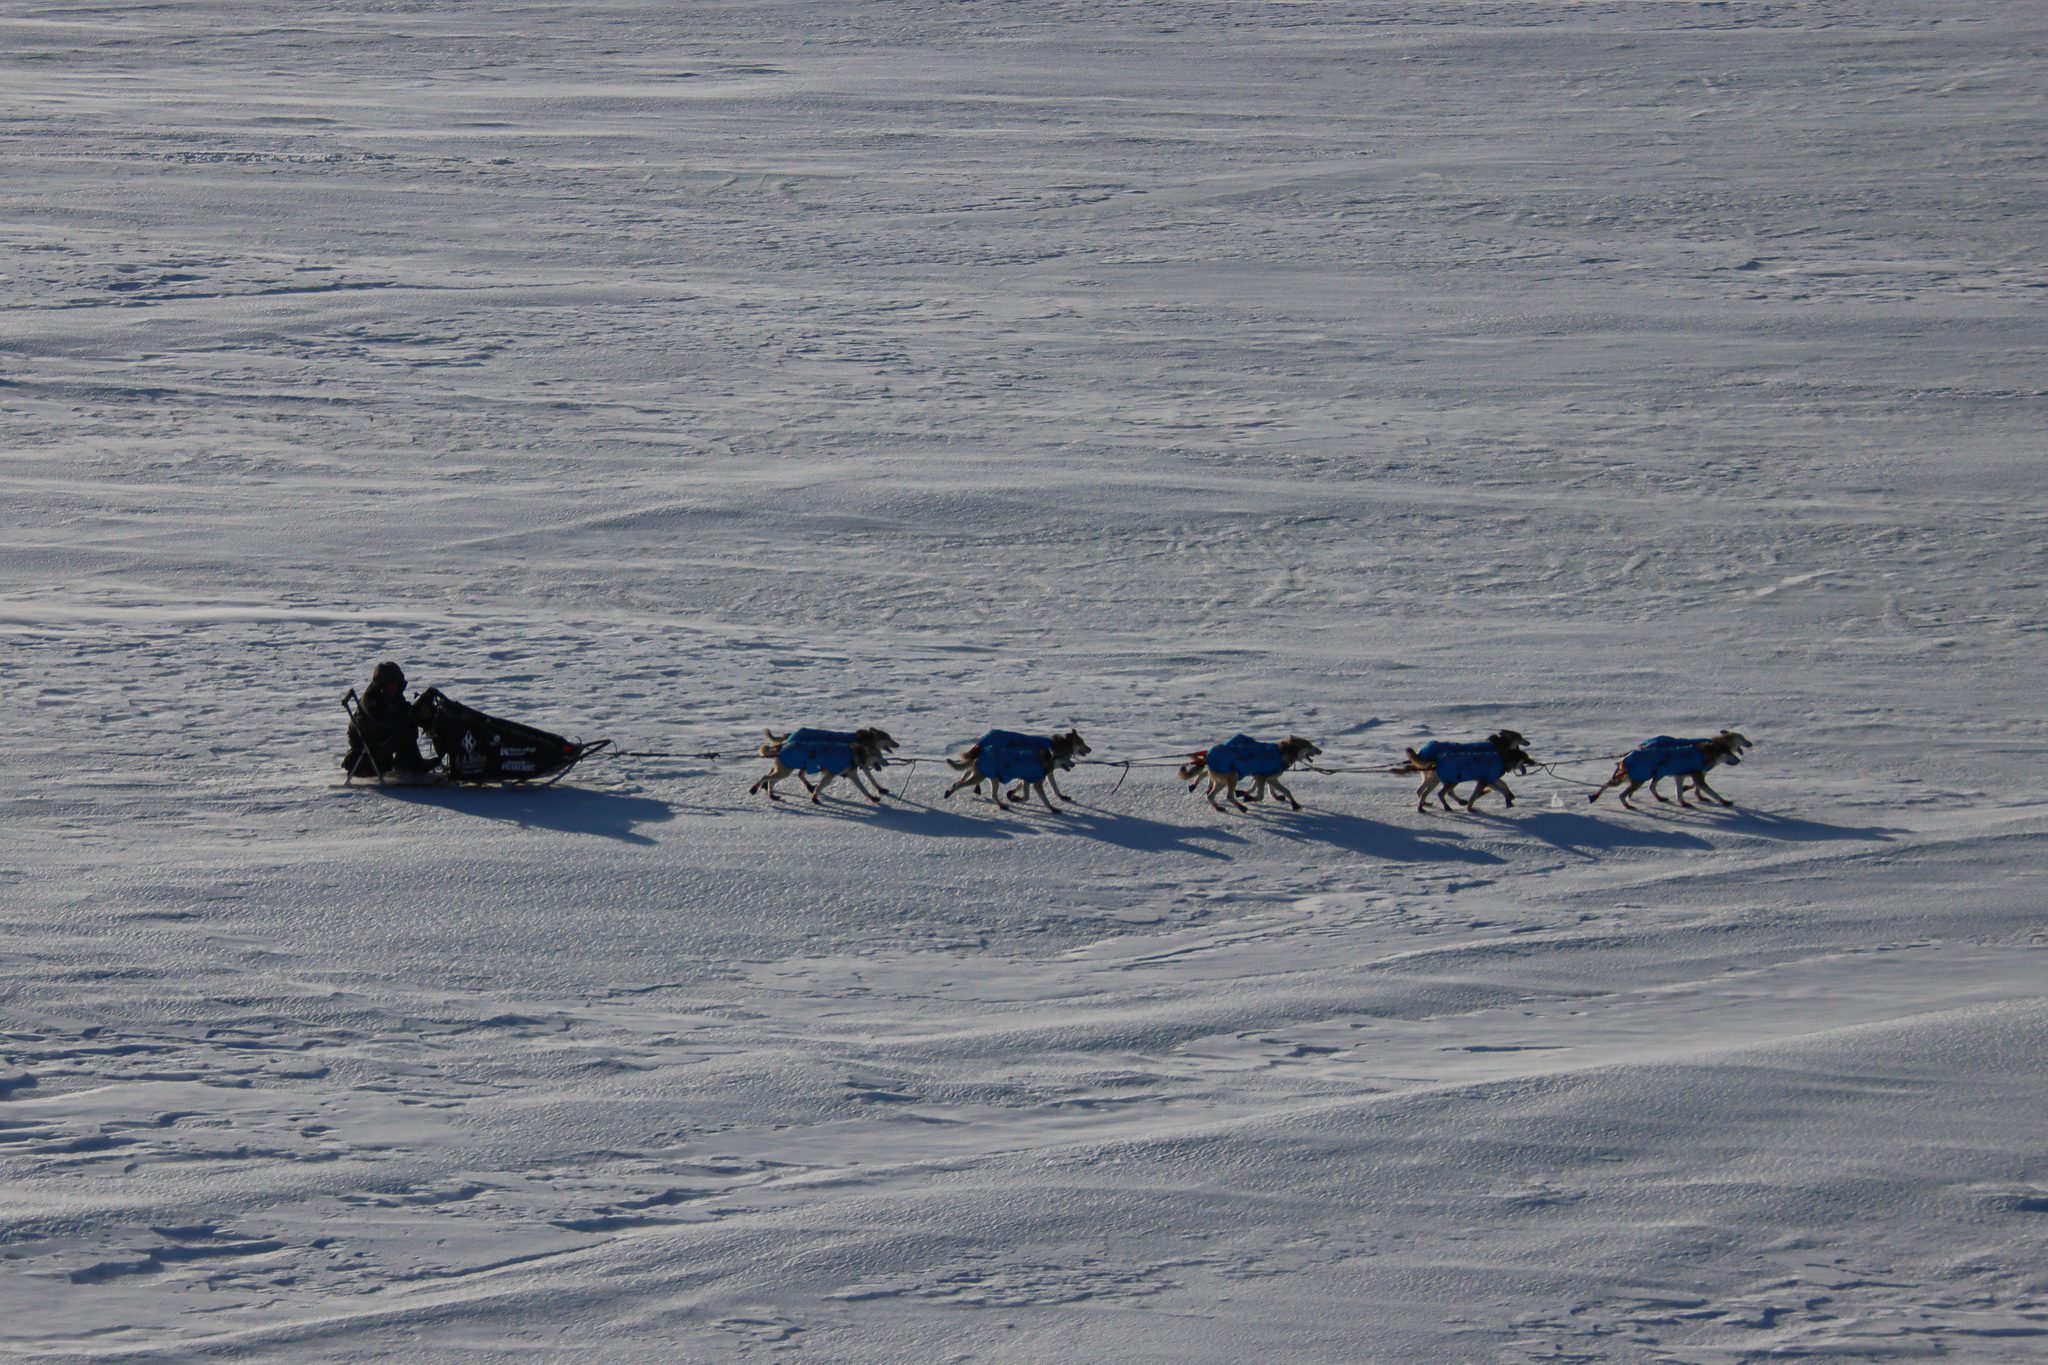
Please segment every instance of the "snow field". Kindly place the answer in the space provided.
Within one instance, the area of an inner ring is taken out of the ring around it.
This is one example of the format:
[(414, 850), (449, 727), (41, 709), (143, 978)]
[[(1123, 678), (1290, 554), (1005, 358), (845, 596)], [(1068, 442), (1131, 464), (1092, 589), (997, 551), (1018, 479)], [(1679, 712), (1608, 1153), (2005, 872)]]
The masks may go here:
[[(0, 482), (0, 765), (0, 1344), (16, 1358), (1158, 1360), (2028, 1360), (2048, 1330), (2043, 1264), (2041, 614), (2042, 19), (2027, 5), (685, 5), (294, 6), (0, 6)], [(880, 724), (927, 758), (996, 725), (1078, 728), (1110, 760), (1298, 731), (1339, 767), (1394, 763), (1404, 744), (1513, 726), (1575, 778), (1647, 735), (1741, 728), (1759, 747), (1717, 782), (1737, 811), (1624, 813), (1546, 775), (1510, 811), (1418, 816), (1405, 779), (1302, 774), (1303, 811), (1218, 817), (1159, 770), (1081, 769), (1065, 818), (937, 798), (951, 774), (922, 762), (889, 807), (748, 801), (755, 760), (620, 759), (546, 792), (337, 789), (341, 693), (382, 657), (482, 708), (635, 750), (746, 755), (763, 726)]]

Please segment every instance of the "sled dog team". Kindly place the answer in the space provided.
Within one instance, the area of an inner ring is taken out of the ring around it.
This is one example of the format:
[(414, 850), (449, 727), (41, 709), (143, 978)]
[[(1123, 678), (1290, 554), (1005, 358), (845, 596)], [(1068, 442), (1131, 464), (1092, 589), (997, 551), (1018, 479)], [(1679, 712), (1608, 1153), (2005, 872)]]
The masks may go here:
[[(985, 781), (996, 806), (1003, 810), (1006, 783), (1010, 802), (1022, 803), (1033, 793), (1050, 813), (1062, 813), (1050, 797), (1072, 801), (1059, 787), (1056, 775), (1092, 752), (1077, 730), (1042, 736), (994, 728), (947, 763), (962, 775), (943, 794), (948, 799), (965, 786), (978, 794)], [(844, 732), (802, 728), (780, 736), (769, 730), (758, 752), (775, 766), (749, 789), (780, 801), (775, 784), (795, 774), (816, 803), (833, 780), (845, 777), (873, 803), (889, 794), (876, 775), (899, 744), (877, 727)], [(1280, 775), (1308, 763), (1323, 751), (1299, 735), (1269, 743), (1242, 734), (1192, 755), (1177, 773), (1193, 792), (1206, 778), (1208, 803), (1220, 812), (1224, 796), (1240, 812), (1271, 794), (1298, 811), (1301, 807)], [(1504, 778), (1538, 767), (1519, 732), (1503, 729), (1478, 742), (1433, 741), (1406, 750), (1405, 761), (1390, 772), (1422, 776), (1416, 810), (1425, 811), (1431, 794), (1449, 811), (1461, 783), (1474, 783), (1471, 794), (1459, 802), (1469, 811), (1488, 790), (1498, 791), (1507, 807), (1516, 801)], [(1595, 802), (1607, 791), (1622, 785), (1619, 801), (1632, 809), (1629, 798), (1647, 783), (1656, 801), (1667, 801), (1659, 786), (1664, 777), (1673, 778), (1677, 804), (1688, 808), (1687, 789), (1726, 808), (1735, 805), (1707, 783), (1706, 773), (1720, 764), (1737, 765), (1753, 742), (1734, 730), (1703, 738), (1653, 737), (1623, 756), (1606, 782), (1587, 798)]]
[[(555, 782), (583, 759), (610, 747), (608, 738), (576, 744), (546, 731), (488, 716), (429, 688), (408, 702), (404, 672), (395, 661), (384, 661), (360, 694), (352, 689), (342, 703), (349, 717), (349, 749), (342, 762), (349, 779), (535, 784)], [(1072, 769), (1092, 751), (1077, 729), (1046, 736), (993, 728), (947, 763), (962, 775), (943, 793), (949, 799), (964, 787), (979, 793), (985, 782), (998, 809), (1024, 802), (1032, 793), (1052, 814), (1062, 813), (1052, 800), (1072, 801), (1059, 787), (1058, 772)], [(778, 783), (795, 774), (815, 803), (842, 776), (872, 803), (890, 794), (878, 776), (899, 744), (884, 730), (870, 727), (848, 731), (802, 728), (779, 735), (770, 730), (758, 752), (774, 766), (748, 789), (779, 802)], [(1302, 807), (1280, 777), (1307, 765), (1324, 751), (1299, 735), (1271, 743), (1242, 734), (1190, 754), (1177, 773), (1193, 792), (1207, 780), (1206, 799), (1218, 812), (1224, 797), (1239, 812), (1270, 795), (1298, 812)], [(1408, 750), (1394, 774), (1421, 774), (1416, 810), (1425, 811), (1432, 792), (1448, 811), (1462, 783), (1474, 784), (1461, 803), (1469, 811), (1488, 790), (1497, 790), (1508, 807), (1516, 800), (1504, 778), (1539, 766), (1516, 731), (1503, 729), (1478, 742), (1432, 741)], [(1654, 737), (1627, 753), (1589, 801), (1620, 785), (1622, 805), (1646, 783), (1657, 801), (1666, 802), (1659, 783), (1670, 776), (1678, 805), (1688, 807), (1687, 792), (1725, 807), (1735, 804), (1708, 785), (1706, 773), (1721, 764), (1737, 765), (1752, 742), (1731, 729), (1706, 738)], [(417, 750), (423, 731), (432, 739), (437, 756), (430, 764)]]

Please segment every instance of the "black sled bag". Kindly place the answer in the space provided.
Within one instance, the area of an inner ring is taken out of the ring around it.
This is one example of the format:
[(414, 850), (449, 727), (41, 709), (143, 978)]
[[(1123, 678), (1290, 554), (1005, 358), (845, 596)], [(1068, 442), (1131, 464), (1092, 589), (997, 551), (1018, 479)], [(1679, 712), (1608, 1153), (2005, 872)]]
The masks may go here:
[(533, 782), (557, 776), (606, 741), (584, 746), (535, 727), (493, 717), (434, 692), (420, 722), (452, 780), (471, 783)]

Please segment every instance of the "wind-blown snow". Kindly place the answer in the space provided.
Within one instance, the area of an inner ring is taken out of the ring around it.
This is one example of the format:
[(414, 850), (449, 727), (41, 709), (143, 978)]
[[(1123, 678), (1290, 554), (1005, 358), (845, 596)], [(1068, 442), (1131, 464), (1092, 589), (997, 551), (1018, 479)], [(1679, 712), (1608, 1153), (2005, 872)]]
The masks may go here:
[[(2048, 14), (2032, 4), (1763, 3), (336, 5), (0, 4), (0, 763), (0, 1349), (28, 1358), (1083, 1360), (2028, 1360), (2048, 1349), (2044, 648)], [(652, 756), (596, 763), (542, 792), (339, 787), (340, 694), (385, 656), (471, 705)], [(940, 798), (944, 755), (991, 726), (1081, 729), (1099, 759), (1164, 758), (1239, 732), (1315, 739), (1335, 772), (1289, 776), (1307, 810), (1217, 815), (1161, 767), (1076, 769), (1066, 816)], [(882, 725), (919, 758), (886, 808), (748, 799), (762, 727)], [(1615, 755), (1648, 736), (1732, 727), (1758, 747), (1714, 779), (1734, 811), (1585, 804)], [(1558, 768), (1469, 814), (1416, 813), (1402, 747), (1510, 726)]]

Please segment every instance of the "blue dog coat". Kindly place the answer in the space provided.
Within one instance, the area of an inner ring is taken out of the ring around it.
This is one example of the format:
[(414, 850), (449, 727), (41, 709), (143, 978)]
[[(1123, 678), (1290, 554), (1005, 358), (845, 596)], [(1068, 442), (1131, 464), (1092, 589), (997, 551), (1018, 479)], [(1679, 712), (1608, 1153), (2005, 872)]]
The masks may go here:
[(1469, 781), (1491, 783), (1500, 780), (1505, 774), (1507, 765), (1493, 745), (1485, 741), (1452, 742), (1430, 741), (1417, 750), (1418, 758), (1433, 765), (1438, 781), (1448, 788)]
[(779, 756), (780, 763), (787, 768), (804, 772), (845, 772), (854, 766), (855, 735), (849, 732), (835, 732), (810, 728), (801, 728), (791, 733), (783, 743)]
[(1239, 734), (1207, 751), (1206, 764), (1210, 771), (1244, 777), (1276, 776), (1285, 770), (1286, 763), (1278, 744), (1255, 740), (1243, 734)]
[(1622, 766), (1631, 782), (1642, 783), (1662, 778), (1704, 773), (1707, 768), (1706, 755), (1700, 747), (1707, 740), (1656, 736), (1623, 757)]
[(1048, 771), (1044, 755), (1051, 745), (1047, 738), (996, 729), (985, 733), (977, 742), (976, 770), (981, 776), (999, 782), (1039, 782), (1046, 777)]
[(1049, 747), (1051, 742), (1049, 738), (1000, 729), (992, 729), (984, 734), (976, 743), (984, 751), (992, 748), (1017, 749), (1033, 752)]

